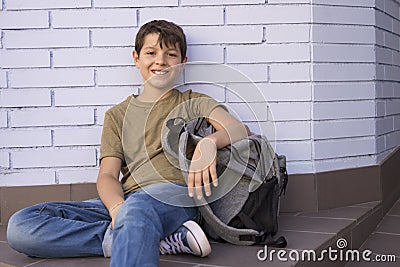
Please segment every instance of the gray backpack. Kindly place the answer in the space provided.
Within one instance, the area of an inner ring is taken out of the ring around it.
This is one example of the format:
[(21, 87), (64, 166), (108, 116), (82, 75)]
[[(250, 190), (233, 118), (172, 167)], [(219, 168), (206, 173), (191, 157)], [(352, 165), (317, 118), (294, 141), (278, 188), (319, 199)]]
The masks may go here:
[[(252, 135), (217, 151), (217, 159), (218, 186), (212, 189), (212, 195), (201, 200), (194, 199), (200, 210), (202, 219), (201, 224), (204, 231), (213, 239), (220, 241), (224, 241), (238, 245), (267, 245), (277, 247), (284, 247), (288, 244), (283, 236), (275, 238), (278, 228), (279, 199), (285, 191), (288, 180), (288, 175), (286, 169), (286, 156), (278, 156), (273, 150), (266, 138), (260, 135)], [(166, 152), (179, 160), (181, 170), (187, 170), (190, 164), (191, 153), (200, 139), (216, 131), (204, 118), (198, 118), (185, 123), (180, 117), (167, 121), (167, 131), (163, 136), (163, 144)]]

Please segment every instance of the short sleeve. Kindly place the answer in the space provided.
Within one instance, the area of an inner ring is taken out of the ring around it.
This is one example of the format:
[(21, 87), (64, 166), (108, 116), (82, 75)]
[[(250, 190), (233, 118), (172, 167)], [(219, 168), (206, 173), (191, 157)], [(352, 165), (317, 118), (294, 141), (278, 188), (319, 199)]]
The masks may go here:
[(194, 92), (192, 92), (191, 99), (191, 106), (192, 116), (195, 117), (204, 117), (208, 118), (213, 110), (217, 107), (221, 107), (227, 111), (228, 111), (226, 107), (221, 103), (217, 102), (216, 100), (209, 96), (205, 94)]
[(117, 157), (124, 161), (124, 156), (122, 144), (122, 128), (115, 119), (112, 115), (110, 111), (105, 112), (104, 122), (101, 139), (100, 154), (100, 161), (106, 157)]

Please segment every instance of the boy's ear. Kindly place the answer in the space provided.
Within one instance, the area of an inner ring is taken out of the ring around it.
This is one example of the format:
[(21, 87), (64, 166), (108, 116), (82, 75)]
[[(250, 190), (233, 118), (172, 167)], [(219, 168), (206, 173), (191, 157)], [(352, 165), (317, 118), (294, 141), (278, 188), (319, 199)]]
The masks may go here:
[(187, 58), (188, 60), (187, 56), (185, 56), (180, 65), (180, 69), (182, 72), (187, 62)]
[(134, 61), (134, 62), (137, 68), (138, 66), (139, 68), (139, 61), (138, 63), (139, 59), (139, 55), (136, 50), (133, 50), (132, 54)]

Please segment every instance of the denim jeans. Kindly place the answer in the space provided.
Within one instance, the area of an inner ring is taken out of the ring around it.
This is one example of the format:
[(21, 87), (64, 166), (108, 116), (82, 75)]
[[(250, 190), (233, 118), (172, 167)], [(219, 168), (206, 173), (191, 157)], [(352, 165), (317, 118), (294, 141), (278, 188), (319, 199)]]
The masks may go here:
[[(22, 210), (14, 214), (10, 219), (7, 232), (8, 243), (13, 249), (30, 256), (45, 258), (68, 257), (103, 256), (102, 242), (106, 231), (111, 221), (108, 211), (99, 198), (82, 202), (54, 202), (39, 204)], [(111, 265), (120, 267), (129, 266), (159, 266), (159, 246), (160, 240), (171, 234), (187, 220), (194, 219), (199, 215), (196, 207), (181, 207), (167, 204), (154, 198), (143, 190), (125, 196), (126, 199), (116, 218), (113, 233)], [(174, 188), (169, 182), (147, 186), (154, 192), (168, 196), (175, 197)]]

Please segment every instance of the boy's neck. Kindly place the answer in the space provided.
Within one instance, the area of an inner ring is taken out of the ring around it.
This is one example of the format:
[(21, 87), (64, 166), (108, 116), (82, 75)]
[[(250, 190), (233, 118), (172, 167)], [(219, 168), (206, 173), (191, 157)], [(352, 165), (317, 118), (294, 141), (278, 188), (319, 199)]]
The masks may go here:
[(156, 102), (166, 97), (168, 97), (171, 93), (173, 88), (169, 89), (160, 89), (152, 88), (148, 86), (144, 86), (143, 92), (139, 95), (138, 95), (137, 99), (142, 102)]

